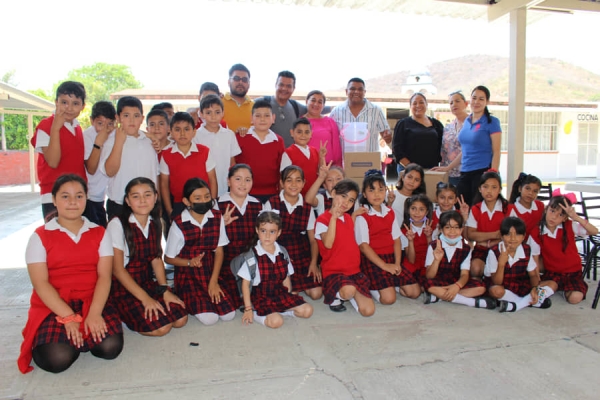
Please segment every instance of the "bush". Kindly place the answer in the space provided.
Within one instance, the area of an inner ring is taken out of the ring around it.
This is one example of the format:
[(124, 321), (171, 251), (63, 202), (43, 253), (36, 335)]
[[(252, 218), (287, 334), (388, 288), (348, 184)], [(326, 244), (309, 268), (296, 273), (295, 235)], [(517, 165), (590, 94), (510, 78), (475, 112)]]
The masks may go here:
[[(5, 114), (4, 117), (5, 134), (6, 138), (7, 150), (28, 150), (28, 140), (27, 136), (28, 134), (27, 115)], [(33, 116), (33, 127), (34, 129), (43, 118), (42, 116)]]

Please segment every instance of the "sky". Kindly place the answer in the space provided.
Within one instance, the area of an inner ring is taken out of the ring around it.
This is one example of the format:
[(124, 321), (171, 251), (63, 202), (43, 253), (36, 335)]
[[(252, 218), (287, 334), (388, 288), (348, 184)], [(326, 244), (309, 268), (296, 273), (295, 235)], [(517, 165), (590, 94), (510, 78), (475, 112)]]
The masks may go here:
[[(506, 19), (492, 23), (426, 16), (247, 2), (208, 0), (172, 0), (168, 2), (129, 0), (75, 1), (67, 0), (2, 1), (0, 76), (13, 69), (18, 87), (25, 90), (40, 88), (49, 91), (53, 84), (64, 79), (70, 70), (98, 62), (126, 64), (146, 89), (198, 89), (203, 81), (214, 81), (226, 92), (228, 68), (240, 61), (251, 70), (251, 90), (273, 90), (278, 71), (289, 70), (296, 74), (298, 90), (343, 88), (349, 78), (357, 76), (367, 79), (403, 70), (420, 69), (432, 63), (466, 55), (485, 54), (509, 57), (509, 26)], [(599, 56), (595, 42), (600, 14), (578, 13), (574, 15), (551, 14), (527, 27), (527, 56), (558, 58), (600, 74)]]

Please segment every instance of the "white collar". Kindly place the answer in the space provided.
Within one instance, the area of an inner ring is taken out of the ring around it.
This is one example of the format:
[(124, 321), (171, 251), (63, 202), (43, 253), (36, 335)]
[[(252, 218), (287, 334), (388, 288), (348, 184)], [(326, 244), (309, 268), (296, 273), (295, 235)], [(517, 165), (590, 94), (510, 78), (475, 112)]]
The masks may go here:
[(177, 143), (175, 142), (174, 142), (170, 145), (171, 153), (177, 153), (181, 154), (184, 158), (186, 158), (192, 154), (190, 153), (197, 152), (198, 152), (198, 148), (196, 144), (193, 142), (191, 142), (191, 145), (189, 150), (187, 154), (184, 154), (178, 147)]
[(86, 217), (82, 216), (83, 224), (78, 233), (75, 234), (62, 226), (58, 223), (57, 216), (45, 224), (45, 230), (50, 231), (58, 230), (65, 233), (77, 244), (81, 238), (82, 234), (93, 228), (97, 227), (98, 225), (89, 221)]
[(530, 209), (525, 208), (520, 202), (520, 195), (516, 200), (514, 204), (516, 208), (520, 214), (531, 213), (538, 210), (535, 200), (532, 203), (532, 205)]
[(282, 189), (279, 196), (281, 201), (287, 206), (288, 210), (288, 211), (292, 211), (297, 207), (303, 206), (304, 202), (302, 194), (299, 194), (298, 201), (294, 204), (293, 205), (285, 199), (284, 192)]
[(267, 255), (272, 262), (276, 262), (276, 257), (281, 253), (281, 249), (277, 242), (274, 243), (275, 249), (275, 253), (273, 254), (270, 253), (265, 250), (262, 246), (260, 240), (258, 240), (256, 246), (254, 247), (256, 251), (256, 254), (259, 256)]
[(207, 134), (211, 134), (215, 135), (221, 133), (222, 130), (224, 129), (222, 125), (220, 124), (217, 132), (213, 132), (209, 131), (205, 126), (206, 124), (207, 123), (203, 122), (197, 131), (206, 132)]
[(547, 235), (552, 238), (556, 238), (558, 233), (558, 229), (562, 229), (562, 224), (560, 224), (560, 226), (559, 224), (554, 232), (553, 232), (545, 225), (544, 225), (542, 233), (542, 235)]
[(482, 213), (487, 213), (490, 219), (492, 219), (493, 215), (496, 211), (498, 211), (502, 212), (503, 208), (502, 207), (502, 203), (500, 199), (499, 198), (496, 202), (494, 207), (492, 211), (489, 210), (484, 200), (481, 203), (481, 209)]
[(426, 223), (422, 223), (424, 224), (420, 227), (415, 227), (411, 221), (410, 226), (411, 230), (420, 236), (422, 235), (423, 228), (425, 227)]
[(200, 228), (201, 228), (207, 223), (207, 219), (212, 217), (213, 219), (214, 215), (210, 209), (204, 216), (201, 223), (199, 223), (196, 219), (192, 217), (189, 211), (190, 210), (185, 209), (182, 213), (181, 215), (182, 219), (182, 222), (189, 222), (194, 225)]
[(381, 207), (381, 212), (377, 212), (373, 207), (364, 206), (367, 208), (367, 215), (369, 215), (374, 216), (372, 215), (378, 216), (383, 218), (384, 217), (389, 213), (390, 209), (384, 204), (382, 204)]
[(237, 204), (231, 197), (229, 192), (228, 192), (226, 193), (225, 193), (219, 197), (218, 202), (226, 202), (228, 201), (235, 205), (235, 206), (242, 215), (244, 215), (248, 204), (249, 202), (258, 203), (259, 203), (259, 200), (252, 196), (248, 195), (247, 195), (242, 204), (240, 208)]
[(265, 141), (261, 141), (260, 137), (258, 135), (255, 131), (253, 126), (251, 127), (250, 127), (247, 134), (251, 135), (252, 136), (262, 144), (267, 144), (269, 143), (278, 141), (277, 135), (271, 130), (269, 128), (269, 131), (264, 140)]
[(135, 223), (137, 227), (138, 227), (143, 234), (145, 238), (148, 238), (149, 231), (149, 227), (152, 220), (152, 216), (149, 215), (147, 223), (145, 227), (142, 227), (138, 220), (135, 217), (133, 213), (131, 213), (128, 220), (131, 223)]
[(293, 144), (308, 158), (306, 159), (310, 159), (310, 148), (308, 145), (305, 147), (300, 146), (296, 144)]

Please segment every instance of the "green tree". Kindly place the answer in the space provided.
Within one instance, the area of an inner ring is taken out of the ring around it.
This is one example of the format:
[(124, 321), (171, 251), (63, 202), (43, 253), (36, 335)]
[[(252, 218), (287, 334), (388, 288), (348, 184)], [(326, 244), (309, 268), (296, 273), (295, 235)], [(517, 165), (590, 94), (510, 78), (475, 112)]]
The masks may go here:
[(0, 81), (8, 84), (13, 86), (17, 86), (18, 82), (15, 79), (16, 71), (17, 70), (13, 69), (12, 70), (5, 72), (1, 78), (0, 77)]
[[(110, 64), (98, 62), (97, 63), (79, 68), (69, 71), (65, 80), (71, 80), (80, 82), (85, 86), (87, 96), (86, 103), (92, 105), (96, 102), (101, 100), (110, 101), (110, 95), (115, 92), (126, 89), (134, 89), (141, 88), (143, 84), (136, 80), (129, 66), (118, 64)], [(55, 92), (61, 81), (54, 85), (53, 92)]]
[(39, 97), (49, 101), (54, 102), (55, 98), (50, 94), (46, 91), (44, 89), (38, 88), (39, 89), (28, 90), (28, 92)]
[[(27, 138), (28, 132), (27, 116), (20, 114), (5, 114), (4, 119), (6, 142), (6, 146), (8, 150), (28, 150), (28, 142)], [(33, 126), (35, 127), (45, 117), (39, 116), (33, 116)]]

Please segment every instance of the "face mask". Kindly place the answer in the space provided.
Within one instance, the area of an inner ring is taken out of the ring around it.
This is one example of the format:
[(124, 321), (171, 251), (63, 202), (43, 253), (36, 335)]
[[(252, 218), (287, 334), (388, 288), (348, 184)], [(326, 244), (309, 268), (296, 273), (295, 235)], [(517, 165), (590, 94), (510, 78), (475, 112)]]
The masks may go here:
[(191, 208), (191, 210), (198, 214), (204, 215), (205, 214), (211, 209), (213, 205), (213, 201), (212, 200), (204, 203), (192, 203)]
[(461, 241), (462, 237), (460, 236), (459, 236), (455, 238), (450, 238), (446, 237), (443, 233), (439, 236), (440, 240), (441, 240), (449, 245), (453, 246), (457, 244)]
[(410, 222), (413, 223), (426, 223), (428, 219), (426, 216), (422, 218), (422, 220), (417, 221), (411, 218), (409, 218)]

